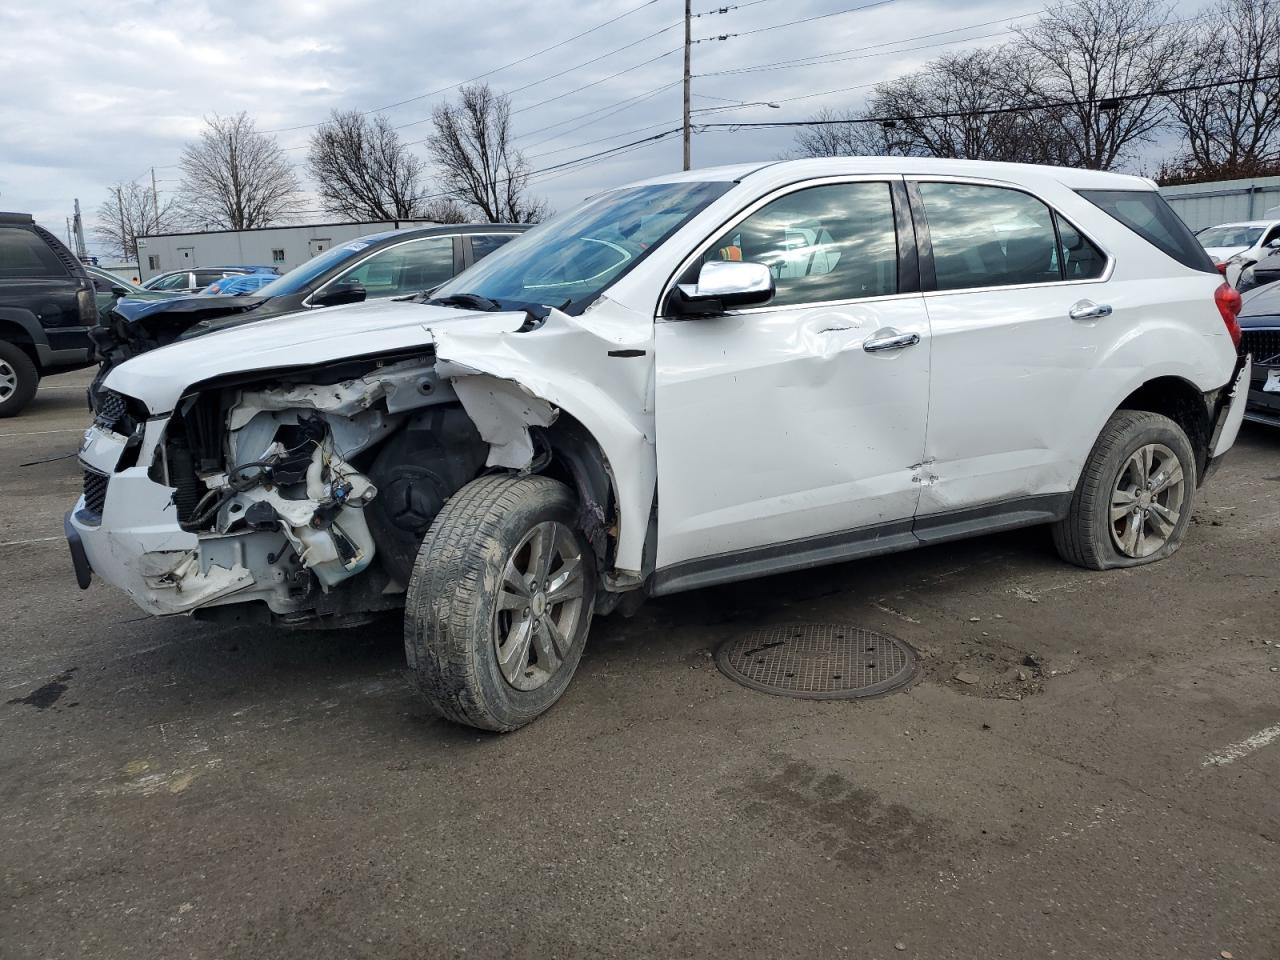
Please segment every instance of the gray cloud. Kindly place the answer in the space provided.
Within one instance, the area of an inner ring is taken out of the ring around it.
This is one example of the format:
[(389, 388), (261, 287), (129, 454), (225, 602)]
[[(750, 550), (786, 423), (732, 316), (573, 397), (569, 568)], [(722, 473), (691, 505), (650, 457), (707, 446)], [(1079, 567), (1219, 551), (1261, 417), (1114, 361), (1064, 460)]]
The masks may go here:
[[(55, 0), (0, 8), (0, 145), (0, 209), (30, 211), (59, 234), (75, 196), (90, 213), (117, 179), (146, 178), (154, 164), (162, 190), (176, 190), (178, 154), (209, 114), (247, 110), (263, 129), (289, 128), (322, 120), (331, 107), (370, 109), (443, 88), (555, 43), (638, 5), (641, 0), (447, 3), (376, 4), (370, 0), (282, 0), (257, 4), (196, 0), (102, 0), (92, 6)], [(858, 87), (907, 72), (946, 50), (999, 42), (1000, 24), (920, 41), (910, 38), (1036, 11), (1036, 0), (1013, 5), (985, 0), (898, 0), (864, 11), (694, 46), (694, 87), (697, 116), (708, 121), (802, 119), (823, 106), (859, 105), (865, 89), (814, 97), (823, 91)], [(560, 95), (679, 47), (682, 32), (676, 27), (603, 60), (545, 82), (536, 82), (679, 21), (681, 0), (658, 0), (605, 29), (486, 78), (495, 88), (514, 91), (515, 125), (533, 167), (542, 169), (679, 126), (681, 58), (677, 52), (567, 96)], [(535, 188), (561, 210), (598, 189), (680, 167), (680, 136), (675, 135), (570, 172), (554, 171), (537, 178)], [(856, 6), (860, 0), (767, 0), (695, 21), (695, 38), (745, 31)], [(695, 165), (774, 159), (791, 146), (788, 131), (707, 131), (694, 138)], [(428, 136), (430, 107), (444, 94), (399, 105), (385, 112), (410, 141)], [(716, 72), (892, 42), (839, 63), (729, 75)], [(309, 129), (275, 134), (301, 166)], [(973, 35), (986, 39), (901, 53), (896, 48), (945, 43)], [(735, 101), (779, 101), (781, 110), (758, 106), (729, 109)], [(721, 0), (695, 0), (695, 10), (720, 6)]]

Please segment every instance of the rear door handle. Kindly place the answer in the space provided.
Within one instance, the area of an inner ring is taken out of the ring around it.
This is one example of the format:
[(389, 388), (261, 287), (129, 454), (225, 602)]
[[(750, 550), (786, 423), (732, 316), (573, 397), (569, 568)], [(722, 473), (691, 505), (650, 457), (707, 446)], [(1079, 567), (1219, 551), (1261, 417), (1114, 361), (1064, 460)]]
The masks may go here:
[(1086, 299), (1078, 302), (1069, 309), (1069, 317), (1074, 320), (1100, 319), (1112, 315), (1113, 309), (1110, 305), (1098, 304)]
[(881, 352), (908, 347), (920, 343), (920, 336), (916, 333), (907, 333), (866, 340), (863, 345), (864, 352)]

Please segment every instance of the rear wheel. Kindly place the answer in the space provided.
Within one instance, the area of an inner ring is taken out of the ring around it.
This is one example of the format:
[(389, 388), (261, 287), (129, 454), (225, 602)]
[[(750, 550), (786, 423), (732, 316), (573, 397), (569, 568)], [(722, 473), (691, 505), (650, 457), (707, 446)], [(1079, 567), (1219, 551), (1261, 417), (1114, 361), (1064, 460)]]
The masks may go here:
[(14, 416), (24, 408), (35, 395), (40, 378), (39, 373), (33, 361), (22, 349), (6, 341), (0, 341), (0, 418)]
[(595, 574), (593, 553), (576, 526), (576, 499), (565, 485), (545, 477), (491, 476), (472, 481), (451, 497), (432, 523), (417, 557), (406, 600), (405, 646), (408, 662), (418, 687), (436, 713), (456, 722), (495, 731), (510, 731), (526, 725), (556, 702), (567, 687), (582, 655), (594, 605)]
[(1120, 410), (1112, 416), (1094, 446), (1072, 498), (1068, 517), (1054, 526), (1054, 541), (1060, 556), (1072, 563), (1093, 569), (1133, 566), (1162, 559), (1177, 551), (1191, 518), (1196, 487), (1196, 459), (1187, 435), (1172, 419), (1149, 411)]

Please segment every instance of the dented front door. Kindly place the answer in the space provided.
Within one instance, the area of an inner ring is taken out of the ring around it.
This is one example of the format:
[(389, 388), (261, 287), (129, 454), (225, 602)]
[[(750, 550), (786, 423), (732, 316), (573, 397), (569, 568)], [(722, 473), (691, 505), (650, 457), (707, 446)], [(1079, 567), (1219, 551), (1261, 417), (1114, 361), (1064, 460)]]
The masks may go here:
[(829, 535), (866, 532), (896, 523), (908, 530), (919, 496), (916, 471), (923, 454), (929, 392), (929, 327), (920, 293), (900, 293), (900, 271), (891, 187), (883, 180), (858, 179), (796, 188), (762, 200), (739, 223), (708, 244), (692, 269), (709, 259), (739, 259), (769, 264), (778, 291), (770, 305), (699, 319), (659, 318), (656, 327), (656, 415), (659, 488), (658, 569), (694, 559), (730, 554), (749, 558), (753, 551), (789, 544), (807, 550), (806, 542)]

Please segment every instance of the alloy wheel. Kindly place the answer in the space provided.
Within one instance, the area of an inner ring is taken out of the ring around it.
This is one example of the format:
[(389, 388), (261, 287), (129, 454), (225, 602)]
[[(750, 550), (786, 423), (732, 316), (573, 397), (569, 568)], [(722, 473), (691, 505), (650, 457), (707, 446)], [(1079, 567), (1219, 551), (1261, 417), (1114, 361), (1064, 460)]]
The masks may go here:
[(582, 555), (576, 537), (568, 527), (558, 522), (547, 521), (538, 524), (528, 531), (514, 550), (505, 567), (495, 610), (493, 640), (501, 673), (510, 686), (520, 690), (533, 690), (547, 683), (567, 656), (578, 633), (583, 615), (584, 572)]
[(18, 384), (17, 374), (11, 365), (4, 360), (0, 358), (0, 402), (6, 401), (16, 392)]
[(1185, 475), (1181, 463), (1170, 448), (1161, 443), (1148, 443), (1135, 450), (1123, 464), (1117, 476), (1111, 497), (1110, 526), (1113, 544), (1123, 555), (1133, 558), (1146, 558), (1168, 544), (1178, 526), (1184, 502)]

